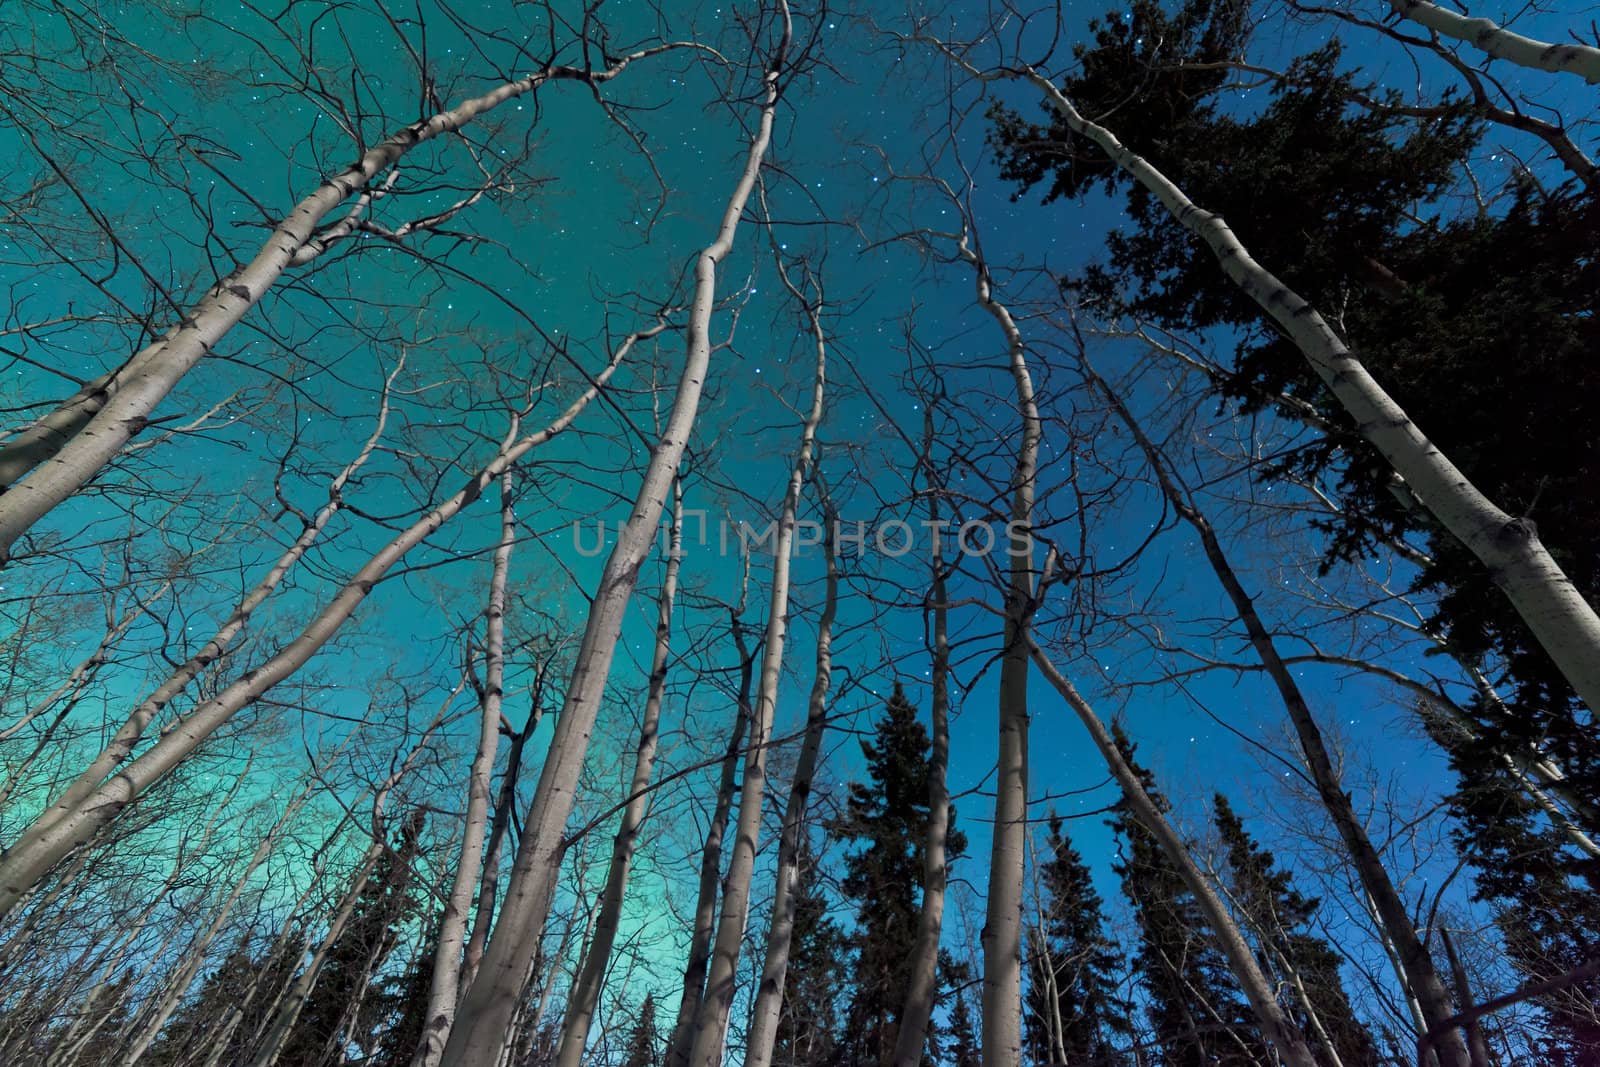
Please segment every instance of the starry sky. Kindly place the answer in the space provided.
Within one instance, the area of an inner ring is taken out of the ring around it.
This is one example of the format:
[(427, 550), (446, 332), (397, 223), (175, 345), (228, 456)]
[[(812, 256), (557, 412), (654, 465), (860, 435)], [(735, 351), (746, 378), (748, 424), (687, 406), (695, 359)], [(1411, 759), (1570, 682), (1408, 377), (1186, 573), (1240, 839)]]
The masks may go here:
[[(715, 45), (726, 59), (685, 51), (639, 63), (600, 93), (562, 83), (498, 110), (465, 136), (419, 150), (369, 216), (392, 229), (482, 194), (428, 234), (394, 240), (368, 233), (290, 275), (165, 406), (131, 461), (40, 529), (39, 545), (107, 544), (135, 529), (129, 550), (47, 552), (7, 576), (8, 605), (49, 587), (76, 620), (108, 567), (148, 590), (163, 568), (188, 567), (198, 575), (130, 635), (139, 652), (104, 682), (107, 707), (139, 690), (157, 665), (160, 641), (202, 640), (234, 594), (298, 529), (285, 506), (310, 510), (371, 430), (386, 378), (394, 375), (385, 445), (352, 484), (348, 507), (253, 630), (264, 647), (289, 635), (332, 584), (489, 454), (510, 409), (535, 399), (531, 423), (560, 410), (617, 337), (685, 299), (689, 261), (713, 233), (755, 113), (748, 49), (754, 6), (704, 0), (660, 12), (638, 2), (603, 7), (610, 54), (657, 35)], [(766, 182), (720, 275), (714, 366), (684, 482), (687, 503), (717, 521), (769, 522), (786, 478), (812, 371), (808, 334), (773, 265), (805, 261), (821, 281), (831, 370), (820, 466), (845, 520), (920, 519), (908, 496), (930, 362), (944, 374), (943, 447), (970, 451), (970, 515), (999, 506), (1016, 429), (1001, 336), (973, 301), (972, 275), (932, 233), (959, 229), (961, 212), (921, 178), (935, 175), (963, 192), (1002, 298), (1018, 307), (1047, 412), (1040, 509), (1054, 537), (1078, 538), (1073, 475), (1099, 485), (1132, 460), (1073, 387), (1050, 279), (1094, 261), (1117, 204), (1012, 202), (983, 146), (985, 97), (927, 51), (878, 34), (865, 11), (803, 12), (796, 25), (811, 54), (784, 89)], [(60, 374), (92, 378), (259, 244), (268, 221), (395, 125), (528, 69), (553, 39), (572, 41), (581, 12), (499, 0), (468, 0), (420, 18), (363, 5), (196, 3), (189, 12), (131, 5), (105, 13), (117, 35), (93, 36), (94, 16), (41, 20), (31, 31), (48, 63), (7, 73), (13, 90), (55, 84), (56, 98), (13, 92), (0, 152), (56, 180), (37, 224), (0, 230), (0, 272), (15, 324), (74, 314), (79, 321), (11, 336), (6, 402), (62, 393)], [(1179, 685), (1153, 684), (1164, 657), (1130, 626), (1080, 632), (1063, 601), (1043, 611), (1047, 637), (1071, 638), (1065, 662), (1105, 716), (1119, 715), (1186, 823), (1200, 829), (1210, 791), (1223, 787), (1270, 839), (1304, 812), (1290, 795), (1281, 710), (1253, 674), (1202, 671)], [(396, 703), (422, 716), (459, 681), (461, 632), (478, 611), (498, 517), (492, 497), (476, 503), (377, 590), (353, 628), (282, 694), (290, 751), (338, 738), (364, 715), (401, 734)], [(571, 522), (622, 519), (683, 350), (676, 329), (644, 348), (575, 427), (523, 467), (512, 636), (521, 642), (576, 626), (602, 559), (575, 551)], [(825, 774), (840, 782), (861, 771), (856, 741), (897, 678), (926, 709), (922, 555), (848, 560), (835, 657), (837, 722)], [(737, 552), (719, 552), (691, 545), (677, 620), (682, 643), (668, 696), (667, 773), (715, 753), (727, 721), (734, 657), (724, 621), (742, 578)], [(981, 560), (959, 577), (952, 783), (970, 847), (954, 873), (981, 895), (995, 728), (996, 591)], [(1447, 779), (1389, 689), (1345, 673), (1305, 666), (1301, 678), (1328, 727), (1347, 743), (1359, 788), (1435, 797)], [(1244, 660), (1197, 548), (1182, 529), (1160, 533), (1139, 565), (1105, 584), (1104, 609), (1139, 618), (1200, 655)], [(1106, 773), (1066, 708), (1035, 678), (1031, 769), (1038, 816), (1053, 803), (1113, 897)], [(1290, 515), (1268, 537), (1224, 501), (1270, 492), (1236, 476), (1213, 487), (1218, 522), (1269, 614), (1358, 647), (1372, 636), (1301, 596), (1316, 547)], [(614, 674), (594, 780), (614, 789), (650, 651), (657, 560), (647, 566)], [(804, 713), (823, 570), (814, 552), (797, 560), (794, 623), (776, 733), (795, 732)], [(1148, 537), (1161, 512), (1148, 490), (1133, 488), (1085, 522), (1086, 558), (1108, 569)], [(1217, 457), (1295, 432), (1260, 420), (1243, 426), (1206, 403), (1185, 432)], [(1131, 386), (1136, 405), (1157, 413), (1192, 384), (1158, 371)], [(1275, 23), (1259, 39), (1268, 63), (1318, 41), (1323, 31)], [(535, 659), (514, 653), (508, 715), (527, 716)], [(1134, 346), (1094, 342), (1101, 371), (1126, 375), (1142, 357)], [(1380, 560), (1333, 579), (1345, 594), (1397, 573)], [(1076, 39), (1101, 5), (1074, 1), (1062, 10), (1061, 39)], [(766, 560), (751, 563), (749, 624), (764, 618)], [(956, 35), (981, 28), (982, 6), (953, 4), (945, 16)], [(1005, 31), (1040, 49), (1056, 29), (1042, 22)], [(1399, 59), (1372, 50), (1359, 61), (1406, 81)], [(1028, 96), (1002, 85), (991, 91), (1031, 113)]]

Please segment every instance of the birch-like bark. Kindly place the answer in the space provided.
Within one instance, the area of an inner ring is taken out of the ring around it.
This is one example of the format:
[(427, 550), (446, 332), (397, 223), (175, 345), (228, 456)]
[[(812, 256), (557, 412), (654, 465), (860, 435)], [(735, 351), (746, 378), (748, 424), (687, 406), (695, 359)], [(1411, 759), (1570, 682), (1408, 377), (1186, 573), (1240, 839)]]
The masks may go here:
[[(924, 849), (923, 892), (919, 915), (918, 934), (907, 969), (907, 986), (892, 1060), (894, 1067), (919, 1067), (937, 994), (937, 966), (947, 882), (947, 846), (950, 806), (947, 775), (949, 756), (949, 658), (947, 584), (941, 539), (935, 531), (931, 548), (930, 612), (931, 616), (931, 744), (929, 762), (929, 819)], [(930, 519), (936, 532), (941, 528), (940, 485), (933, 468), (934, 408), (932, 403), (924, 404), (924, 456)]]
[(1387, 0), (1396, 13), (1438, 33), (1470, 43), (1492, 57), (1506, 60), (1522, 66), (1554, 73), (1573, 73), (1593, 85), (1600, 85), (1600, 49), (1582, 44), (1549, 43), (1526, 37), (1504, 28), (1487, 18), (1460, 14), (1424, 0)]
[(738, 224), (751, 195), (770, 141), (775, 119), (780, 73), (788, 38), (787, 31), (765, 75), (760, 121), (752, 136), (743, 170), (724, 209), (716, 239), (697, 255), (685, 363), (667, 425), (653, 453), (633, 509), (610, 554), (594, 598), (572, 676), (528, 816), (508, 886), (507, 898), (475, 979), (465, 995), (442, 1061), (446, 1067), (475, 1067), (499, 1059), (523, 980), (550, 910), (565, 845), (564, 830), (619, 636), (622, 619), (640, 568), (657, 535), (657, 525), (695, 419), (710, 359), (710, 325), (718, 266), (731, 250)]
[(296, 637), (255, 670), (234, 681), (174, 725), (156, 743), (85, 797), (82, 803), (34, 833), (30, 833), (0, 855), (0, 915), (6, 914), (59, 860), (88, 841), (137, 798), (187, 758), (232, 717), (303, 666), (333, 636), (392, 567), (475, 499), (518, 459), (563, 431), (601, 390), (635, 343), (662, 332), (664, 322), (624, 338), (607, 367), (592, 379), (588, 388), (559, 416), (540, 431), (517, 439), (516, 423), (496, 456), (454, 495), (399, 534), (368, 560)]
[(286, 806), (277, 821), (266, 833), (236, 879), (228, 894), (215, 910), (208, 924), (195, 939), (186, 959), (147, 1012), (138, 1032), (123, 1055), (125, 1067), (136, 1065), (157, 1038), (207, 959), (207, 951), (228, 919), (255, 871), (269, 856), (278, 843), (279, 836), (310, 796), (314, 778)]
[[(733, 845), (724, 882), (720, 913), (704, 992), (697, 1010), (689, 1059), (690, 1067), (718, 1067), (722, 1061), (739, 957), (745, 931), (762, 814), (769, 755), (768, 744), (775, 720), (776, 704), (788, 629), (788, 595), (799, 502), (811, 466), (817, 429), (822, 417), (826, 376), (825, 350), (814, 307), (810, 313), (818, 341), (816, 366), (811, 401), (782, 504), (773, 558), (763, 657), (749, 731)], [(790, 23), (787, 5), (779, 0), (784, 29), (779, 54), (789, 41)]]
[[(757, 990), (746, 1045), (744, 1067), (770, 1067), (778, 1031), (797, 908), (801, 874), (799, 864), (811, 791), (828, 722), (828, 697), (831, 687), (832, 662), (831, 651), (832, 629), (837, 612), (838, 571), (830, 512), (825, 520), (830, 524), (825, 540), (826, 569), (824, 603), (817, 630), (813, 685), (809, 695), (806, 727), (785, 808), (781, 830), (774, 898), (761, 979)], [(821, 326), (813, 316), (813, 328), (818, 340), (820, 365), (821, 359)]]
[(121, 727), (93, 760), (25, 830), (11, 849), (26, 848), (29, 842), (59, 820), (78, 811), (86, 800), (129, 756), (154, 719), (189, 687), (191, 683), (225, 654), (260, 606), (270, 597), (344, 506), (344, 489), (374, 453), (384, 433), (390, 409), (390, 395), (395, 380), (405, 365), (402, 357), (385, 380), (374, 429), (354, 458), (329, 481), (326, 502), (304, 524), (302, 531), (255, 585), (246, 593), (211, 637), (128, 714)]
[(457, 990), (470, 986), (480, 964), (491, 928), (498, 895), (501, 861), (513, 810), (523, 751), (529, 738), (537, 727), (541, 712), (535, 707), (525, 727), (513, 735), (489, 833), (479, 884), (472, 932), (466, 943)]
[[(1182, 226), (1204, 241), (1218, 258), (1224, 272), (1282, 328), (1351, 417), (1361, 435), (1381, 453), (1427, 510), (1483, 563), (1578, 695), (1592, 709), (1600, 709), (1600, 617), (1542, 545), (1530, 520), (1512, 517), (1497, 507), (1458, 470), (1382, 388), (1314, 307), (1253, 259), (1221, 216), (1193, 204), (1180, 188), (1146, 160), (1123, 146), (1109, 130), (1085, 119), (1051, 81), (1025, 65), (1019, 75), (1034, 85), (1073, 131), (1097, 143), (1116, 165), (1150, 191)], [(1017, 76), (986, 74), (967, 64), (965, 68), (981, 78)]]
[(693, 930), (685, 965), (678, 1012), (664, 1061), (665, 1067), (687, 1067), (694, 1034), (694, 1023), (704, 991), (712, 941), (715, 934), (722, 849), (734, 797), (742, 743), (752, 715), (751, 700), (755, 660), (744, 642), (742, 624), (743, 596), (739, 607), (730, 611), (731, 627), (740, 662), (740, 684), (736, 704), (736, 717), (721, 764), (715, 805), (702, 849)]
[(508, 576), (516, 535), (516, 521), (513, 509), (513, 473), (509, 468), (501, 476), (501, 535), (493, 559), (486, 614), (483, 695), (480, 704), (480, 732), (469, 774), (464, 830), (453, 880), (440, 920), (422, 1039), (412, 1060), (412, 1067), (437, 1067), (457, 1008), (468, 914), (480, 875), (504, 690), (504, 639)]
[[(597, 71), (556, 64), (404, 127), (364, 152), (356, 162), (323, 182), (280, 221), (252, 260), (214, 283), (177, 326), (139, 352), (87, 397), (81, 391), (40, 422), (56, 421), (47, 428), (0, 448), (0, 468), (14, 477), (0, 498), (0, 564), (27, 529), (96, 476), (146, 424), (158, 405), (293, 265), (311, 260), (322, 249), (316, 228), (328, 214), (416, 147), (463, 128), (488, 111), (555, 81), (577, 81), (594, 88), (616, 77), (631, 63), (669, 50), (693, 46), (679, 41), (636, 51)], [(11, 473), (30, 464), (26, 477)]]
[(1289, 1067), (1317, 1067), (1305, 1039), (1277, 1001), (1275, 990), (1258, 963), (1252, 949), (1215, 888), (1195, 862), (1178, 832), (1157, 808), (1116, 745), (1099, 716), (1030, 636), (1026, 638), (1032, 658), (1046, 679), (1076, 713), (1117, 782), (1134, 816), (1152, 835), (1189, 889), (1241, 988), (1262, 1031)]
[(314, 953), (291, 983), (277, 1006), (265, 1035), (248, 1062), (248, 1067), (273, 1067), (294, 1027), (317, 980), (324, 962), (346, 927), (362, 892), (378, 862), (388, 846), (382, 835), (382, 826), (375, 826), (373, 841), (364, 854), (355, 876), (342, 899)]
[(593, 936), (589, 941), (577, 977), (570, 991), (554, 1067), (580, 1067), (619, 925), (631, 866), (640, 833), (649, 806), (651, 777), (659, 745), (659, 724), (668, 671), (672, 616), (682, 553), (683, 510), (681, 484), (675, 483), (673, 512), (664, 577), (659, 595), (655, 644), (634, 767), (620, 825), (615, 836)]
[[(1085, 372), (1105, 396), (1144, 453), (1169, 504), (1199, 535), (1205, 556), (1246, 631), (1247, 637), (1273, 682), (1296, 733), (1306, 767), (1329, 816), (1391, 942), (1396, 946), (1406, 981), (1421, 1008), (1428, 1030), (1436, 1030), (1457, 1013), (1451, 995), (1411, 920), (1409, 911), (1346, 793), (1317, 721), (1250, 597), (1242, 585), (1212, 527), (1191, 496), (1177, 485), (1162, 455), (1119, 396), (1084, 360)], [(1469, 1067), (1468, 1049), (1457, 1031), (1443, 1033), (1435, 1049), (1441, 1067)]]
[(1034, 547), (1031, 527), (1036, 487), (1041, 425), (1023, 337), (1007, 307), (995, 299), (987, 266), (963, 236), (959, 246), (961, 257), (976, 269), (977, 303), (998, 323), (1005, 337), (1022, 434), (1011, 479), (1011, 518), (1007, 528), (1009, 577), (1006, 593), (1002, 657), (998, 697), (999, 736), (996, 777), (996, 795), (985, 925), (981, 937), (983, 957), (982, 1067), (1017, 1067), (1021, 1059), (1023, 888), (1025, 884), (1028, 788), (1028, 713), (1029, 634), (1034, 607)]

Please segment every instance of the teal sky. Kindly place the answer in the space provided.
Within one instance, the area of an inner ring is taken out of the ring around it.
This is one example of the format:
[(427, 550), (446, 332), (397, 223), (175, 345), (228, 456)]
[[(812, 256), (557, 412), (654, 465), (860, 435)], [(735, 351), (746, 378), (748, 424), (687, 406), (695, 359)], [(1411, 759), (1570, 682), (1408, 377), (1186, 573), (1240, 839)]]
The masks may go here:
[[(740, 25), (752, 6), (673, 4), (666, 34), (723, 48), (733, 71), (686, 52), (641, 62), (603, 91), (610, 117), (580, 85), (560, 84), (494, 114), (472, 138), (420, 152), (372, 214), (392, 227), (450, 206), (487, 172), (495, 189), (427, 239), (362, 239), (289, 276), (168, 403), (133, 462), (42, 526), (35, 545), (124, 533), (131, 498), (141, 527), (131, 558), (41, 554), (8, 572), (0, 601), (16, 622), (26, 598), (45, 588), (62, 602), (66, 633), (43, 657), (70, 666), (93, 638), (99, 574), (130, 568), (129, 589), (154, 590), (170, 561), (198, 560), (200, 577), (131, 632), (134, 651), (101, 684), (108, 713), (145, 686), (162, 640), (203, 639), (236, 594), (298, 530), (273, 495), (309, 512), (325, 499), (325, 483), (369, 435), (383, 380), (401, 361), (386, 443), (348, 493), (350, 505), (253, 631), (268, 644), (291, 634), (321, 596), (429, 499), (450, 492), (504, 431), (506, 407), (546, 383), (529, 425), (558, 412), (612, 339), (685, 299), (687, 263), (715, 230), (753, 114)], [(1024, 318), (1051, 425), (1042, 510), (1073, 538), (1067, 435), (1077, 426), (1057, 323), (1036, 314), (1048, 280), (1094, 259), (1114, 205), (1011, 203), (983, 150), (981, 106), (969, 87), (955, 93), (958, 136), (946, 144), (948, 72), (933, 57), (874, 36), (864, 17), (844, 12), (799, 21), (822, 60), (786, 86), (767, 181), (770, 232), (746, 220), (720, 278), (714, 366), (685, 484), (686, 503), (713, 516), (765, 524), (782, 490), (812, 372), (808, 338), (774, 271), (774, 253), (806, 256), (825, 287), (831, 388), (821, 465), (847, 520), (920, 519), (904, 499), (923, 411), (907, 387), (908, 343), (945, 366), (953, 428), (985, 455), (973, 472), (999, 473), (1015, 430), (1001, 336), (973, 304), (971, 272), (891, 239), (919, 228), (952, 230), (958, 217), (905, 176), (973, 174), (972, 206), (985, 253)], [(428, 22), (306, 2), (268, 11), (231, 3), (192, 4), (193, 18), (130, 4), (113, 15), (129, 43), (112, 67), (59, 77), (83, 93), (78, 124), (24, 138), (11, 123), (0, 131), (0, 155), (59, 166), (43, 225), (0, 231), (0, 281), (14, 324), (72, 314), (108, 317), (0, 341), (29, 359), (8, 369), (4, 402), (70, 393), (54, 369), (81, 380), (112, 366), (139, 343), (138, 318), (161, 323), (261, 240), (263, 220), (288, 208), (326, 172), (422, 109), (416, 58), (424, 46), (439, 98), (457, 102), (541, 54), (548, 25), (533, 5), (474, 0)], [(1187, 823), (1199, 828), (1210, 791), (1224, 788), (1267, 836), (1302, 816), (1282, 790), (1283, 768), (1257, 746), (1285, 750), (1281, 709), (1253, 676), (1220, 673), (1112, 692), (1116, 683), (1153, 676), (1150, 651), (1133, 638), (1094, 635), (1072, 665), (1105, 716), (1120, 715)], [(621, 520), (683, 350), (676, 329), (642, 350), (571, 432), (531, 458), (520, 480), (516, 636), (579, 623), (601, 561), (573, 551), (573, 519)], [(474, 505), (374, 593), (353, 630), (306, 670), (305, 708), (288, 713), (310, 735), (336, 740), (354, 717), (403, 691), (425, 716), (459, 679), (459, 629), (479, 611), (498, 514), (492, 497)], [(925, 710), (922, 615), (913, 607), (925, 577), (916, 554), (848, 567), (854, 598), (843, 606), (835, 655), (839, 721), (826, 773), (841, 782), (861, 769), (851, 730), (866, 730), (897, 676)], [(669, 697), (667, 773), (715, 753), (728, 720), (733, 653), (718, 602), (737, 598), (738, 558), (691, 546), (678, 620), (682, 657)], [(982, 891), (994, 742), (996, 616), (971, 607), (960, 611), (952, 786), (970, 846), (956, 873)], [(1448, 787), (1442, 768), (1387, 689), (1330, 670), (1303, 670), (1314, 705), (1360, 765), (1422, 797)], [(1040, 818), (1051, 797), (1113, 898), (1104, 768), (1066, 708), (1035, 678), (1031, 769)], [(1112, 589), (1126, 611), (1144, 605), (1209, 654), (1242, 659), (1240, 640), (1209, 635), (1222, 599), (1183, 530), (1164, 533), (1135, 575)], [(1271, 617), (1314, 622), (1280, 565), (1316, 555), (1302, 530), (1269, 542), (1226, 520), (1221, 523)], [(601, 735), (622, 753), (648, 655), (658, 566), (650, 564), (629, 620)], [(776, 731), (791, 734), (805, 711), (822, 569), (812, 557), (797, 562), (796, 613)], [(1157, 509), (1136, 495), (1090, 520), (1087, 548), (1105, 566), (1143, 540)], [(658, 33), (658, 12), (638, 2), (604, 7), (613, 51)], [(69, 66), (82, 61), (66, 22), (31, 28)], [(1105, 478), (1125, 445), (1086, 440), (1085, 477)], [(514, 652), (512, 721), (526, 717), (531, 663)], [(1243, 429), (1208, 407), (1195, 434), (1216, 443)], [(1094, 350), (1102, 370), (1126, 370), (1139, 353), (1107, 343)], [(766, 562), (751, 572), (749, 623), (764, 619)], [(1101, 6), (1075, 2), (1065, 15), (1069, 40)], [(956, 596), (995, 598), (972, 566)], [(982, 9), (953, 6), (953, 26), (974, 29)], [(1137, 399), (1158, 404), (1161, 375), (1142, 381)], [(118, 235), (115, 246), (82, 217), (92, 211)], [(599, 781), (616, 783), (615, 759), (600, 759)], [(6, 110), (27, 117), (29, 100), (14, 94)], [(209, 410), (203, 426), (161, 437)], [(1248, 491), (1236, 477), (1217, 496)]]

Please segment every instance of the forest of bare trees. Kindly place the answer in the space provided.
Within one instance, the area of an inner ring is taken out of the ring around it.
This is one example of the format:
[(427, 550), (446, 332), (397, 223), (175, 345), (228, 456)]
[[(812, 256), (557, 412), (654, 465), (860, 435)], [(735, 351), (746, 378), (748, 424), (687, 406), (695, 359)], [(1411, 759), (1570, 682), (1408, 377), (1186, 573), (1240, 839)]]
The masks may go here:
[(934, 5), (325, 0), (10, 0), (0, 24), (0, 746), (0, 1065), (7, 1067), (1591, 1067), (1600, 1056), (1600, 166), (1600, 8), (1575, 0), (1469, 10), (1446, 0), (1148, 0)]

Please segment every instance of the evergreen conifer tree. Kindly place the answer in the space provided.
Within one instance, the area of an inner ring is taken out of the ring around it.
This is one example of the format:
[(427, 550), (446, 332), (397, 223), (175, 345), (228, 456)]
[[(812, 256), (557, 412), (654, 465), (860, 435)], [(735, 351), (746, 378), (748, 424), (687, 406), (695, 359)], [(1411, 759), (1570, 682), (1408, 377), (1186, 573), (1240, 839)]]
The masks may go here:
[[(1600, 600), (1600, 442), (1583, 415), (1600, 405), (1600, 199), (1578, 181), (1515, 172), (1493, 210), (1456, 212), (1449, 197), (1486, 124), (1472, 101), (1446, 92), (1424, 120), (1405, 116), (1401, 94), (1368, 84), (1345, 60), (1338, 38), (1288, 64), (1259, 112), (1242, 115), (1218, 94), (1247, 38), (1248, 6), (1241, 0), (1188, 0), (1169, 13), (1157, 0), (1140, 0), (1093, 22), (1093, 44), (1078, 47), (1079, 69), (1062, 86), (1084, 113), (1106, 115), (1119, 139), (1178, 183), (1198, 206), (1220, 213), (1254, 257), (1315, 306), (1339, 309), (1339, 329), (1379, 382), (1467, 476), (1506, 512), (1535, 519), (1541, 539), (1590, 602)], [(1591, 811), (1600, 808), (1600, 724), (1581, 704), (1478, 559), (1396, 489), (1392, 469), (1365, 440), (1295, 347), (1162, 206), (1056, 118), (1041, 126), (997, 106), (991, 133), (1004, 176), (1021, 192), (1048, 181), (1046, 200), (1083, 195), (1092, 188), (1126, 192), (1130, 228), (1108, 238), (1108, 260), (1067, 283), (1108, 306), (1183, 332), (1223, 327), (1239, 339), (1236, 363), (1219, 388), (1253, 410), (1286, 394), (1313, 405), (1326, 432), (1262, 470), (1263, 477), (1296, 476), (1338, 484), (1340, 512), (1324, 520), (1328, 561), (1363, 558), (1379, 540), (1408, 537), (1425, 540), (1428, 555), (1414, 586), (1438, 598), (1433, 623), (1459, 657), (1504, 678), (1508, 700), (1475, 704), (1479, 736), (1496, 752), (1536, 749), (1559, 766)]]
[(850, 968), (851, 940), (842, 926), (829, 915), (833, 907), (811, 872), (815, 859), (803, 843), (799, 863), (802, 871), (795, 900), (796, 908), (782, 1008), (774, 1044), (773, 1063), (776, 1067), (829, 1067), (840, 1062), (838, 1045), (840, 1034), (839, 1011)]
[[(850, 1005), (844, 1029), (844, 1059), (851, 1064), (872, 1065), (886, 1062), (893, 1052), (907, 976), (907, 947), (915, 942), (918, 927), (923, 848), (926, 840), (930, 736), (898, 684), (876, 725), (873, 740), (861, 743), (868, 769), (868, 782), (851, 784), (845, 812), (832, 825), (848, 846), (865, 846), (846, 855), (842, 891), (857, 904), (856, 927), (852, 940), (856, 951), (851, 978)], [(965, 849), (965, 836), (955, 829), (953, 811), (946, 849), (953, 860)]]
[[(1042, 939), (1036, 934), (1033, 940), (1035, 963), (1029, 970), (1033, 978), (1025, 999), (1025, 1051), (1035, 1064), (1066, 1063), (1088, 1067), (1115, 1067), (1123, 1062), (1116, 1051), (1116, 1038), (1131, 1039), (1129, 1018), (1132, 1008), (1117, 995), (1118, 952), (1105, 932), (1101, 898), (1095, 889), (1089, 869), (1064, 833), (1063, 820), (1052, 810), (1039, 874), (1044, 898), (1040, 905), (1044, 922)], [(1052, 1031), (1058, 1019), (1063, 1049), (1053, 1049)]]
[[(1590, 959), (1600, 939), (1600, 862), (1578, 850), (1527, 795), (1491, 747), (1480, 739), (1465, 738), (1449, 724), (1434, 722), (1432, 732), (1448, 750), (1460, 784), (1449, 800), (1457, 822), (1456, 843), (1476, 867), (1475, 896), (1493, 906), (1508, 957), (1529, 983), (1557, 978)], [(1539, 1061), (1555, 1067), (1588, 1067), (1600, 1054), (1600, 979), (1590, 979), (1533, 1001), (1540, 1013)]]
[[(1247, 1067), (1269, 1061), (1252, 1014), (1236, 987), (1225, 959), (1212, 943), (1208, 927), (1190, 891), (1153, 836), (1122, 804), (1110, 824), (1122, 840), (1116, 868), (1139, 929), (1135, 968), (1146, 995), (1147, 1014), (1155, 1042), (1169, 1067)], [(1155, 787), (1152, 774), (1134, 760), (1135, 746), (1119, 728), (1113, 727), (1116, 742), (1159, 810), (1168, 810), (1168, 801)]]
[(1340, 975), (1341, 956), (1323, 939), (1309, 930), (1321, 902), (1303, 895), (1294, 887), (1290, 873), (1277, 865), (1272, 854), (1256, 842), (1221, 793), (1214, 799), (1214, 821), (1226, 852), (1234, 904), (1242, 914), (1243, 925), (1257, 940), (1266, 970), (1277, 975), (1286, 1006), (1299, 1028), (1315, 1044), (1324, 1039), (1345, 1067), (1375, 1067), (1381, 1061), (1370, 1032), (1354, 1013)]
[(661, 1038), (657, 1024), (657, 1008), (653, 993), (647, 993), (627, 1042), (623, 1067), (659, 1067)]
[(347, 1041), (365, 1035), (364, 1018), (351, 1016), (352, 1008), (371, 1012), (371, 993), (382, 994), (382, 968), (398, 943), (403, 925), (415, 915), (420, 903), (414, 878), (424, 814), (418, 810), (402, 820), (393, 845), (384, 849), (362, 889), (344, 931), (329, 950), (311, 992), (285, 1043), (279, 1062), (315, 1067), (345, 1063)]

